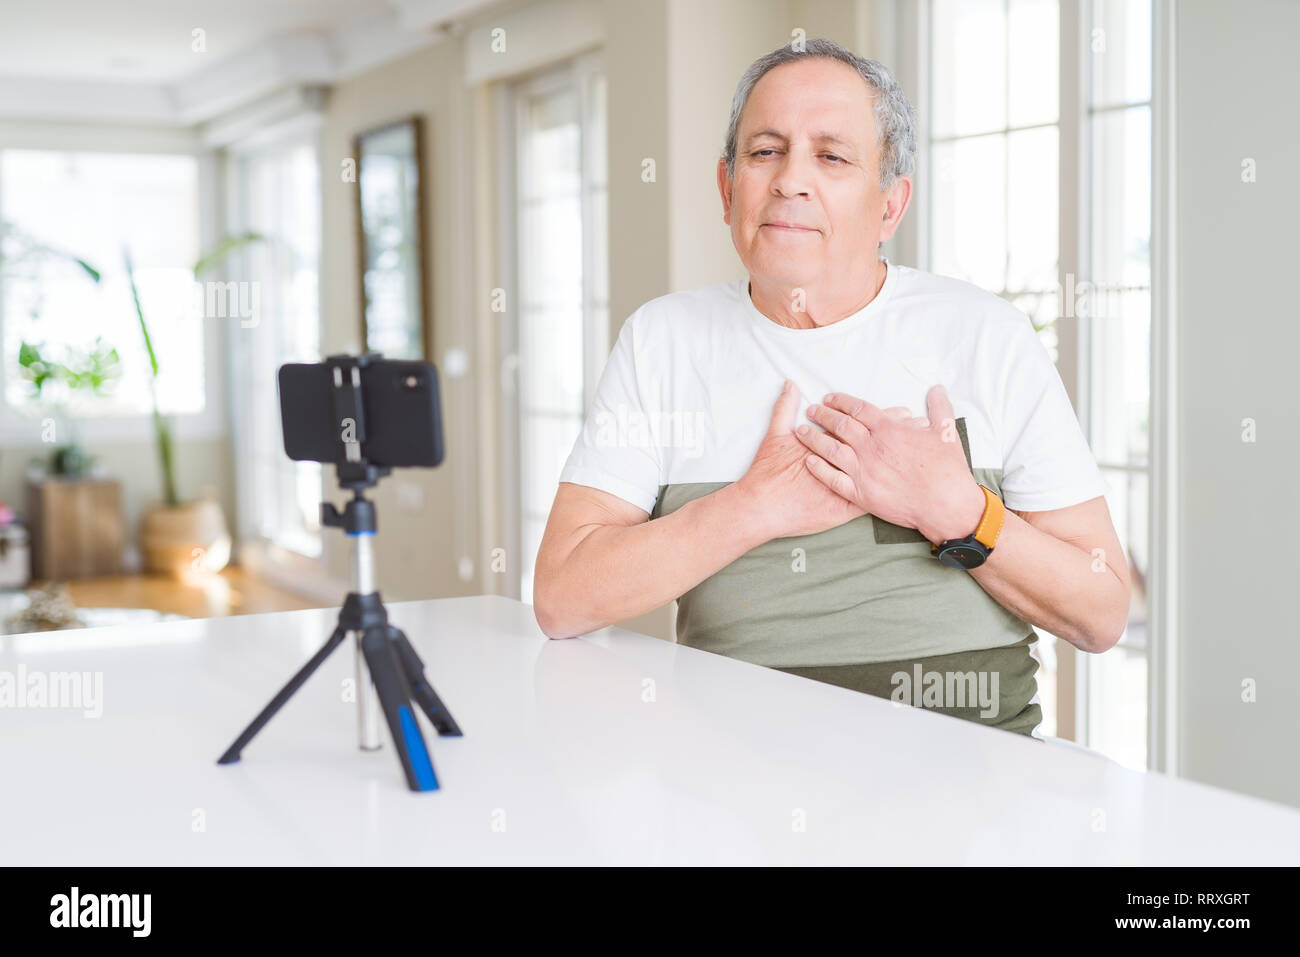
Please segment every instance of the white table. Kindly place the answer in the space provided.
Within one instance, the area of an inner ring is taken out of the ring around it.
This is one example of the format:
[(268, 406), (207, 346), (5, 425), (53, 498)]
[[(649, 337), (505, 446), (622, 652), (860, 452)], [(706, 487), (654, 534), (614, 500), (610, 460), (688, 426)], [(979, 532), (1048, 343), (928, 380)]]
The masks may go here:
[(356, 709), (341, 692), (354, 667), (351, 645), (342, 645), (230, 767), (215, 760), (270, 697), (325, 640), (337, 613), (330, 609), (0, 638), (0, 671), (102, 672), (102, 717), (89, 719), (79, 709), (0, 709), (0, 864), (99, 865), (194, 864), (758, 864), (762, 863), (1277, 864), (1300, 863), (1300, 810), (1157, 774), (1128, 771), (1106, 759), (615, 629), (561, 642), (544, 638), (528, 606), (495, 596), (390, 604), (390, 612), (425, 660), (429, 677), (465, 731), (464, 738), (439, 738), (420, 717), (443, 789), (410, 793), (389, 745), (372, 754), (357, 749)]

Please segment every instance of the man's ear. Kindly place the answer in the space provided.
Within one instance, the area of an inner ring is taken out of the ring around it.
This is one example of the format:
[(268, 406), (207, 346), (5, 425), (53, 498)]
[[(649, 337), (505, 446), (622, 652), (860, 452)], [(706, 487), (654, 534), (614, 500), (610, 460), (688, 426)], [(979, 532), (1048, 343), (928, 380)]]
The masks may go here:
[(725, 224), (730, 225), (730, 211), (732, 203), (732, 195), (733, 183), (728, 171), (725, 159), (720, 159), (717, 168), (717, 174), (718, 186), (722, 200), (724, 213), (723, 220)]
[(908, 177), (896, 177), (894, 184), (887, 191), (885, 210), (880, 235), (880, 241), (884, 242), (894, 235), (909, 204), (912, 191), (912, 180)]

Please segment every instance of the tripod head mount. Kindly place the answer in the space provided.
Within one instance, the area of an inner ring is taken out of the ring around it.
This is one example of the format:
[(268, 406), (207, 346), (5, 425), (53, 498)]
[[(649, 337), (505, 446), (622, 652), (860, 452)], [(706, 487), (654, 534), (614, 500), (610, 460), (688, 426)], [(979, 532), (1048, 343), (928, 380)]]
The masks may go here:
[(342, 528), (348, 535), (374, 534), (377, 529), (377, 518), (375, 504), (364, 497), (362, 489), (354, 489), (354, 498), (346, 503), (342, 512), (330, 502), (321, 502), (321, 525)]

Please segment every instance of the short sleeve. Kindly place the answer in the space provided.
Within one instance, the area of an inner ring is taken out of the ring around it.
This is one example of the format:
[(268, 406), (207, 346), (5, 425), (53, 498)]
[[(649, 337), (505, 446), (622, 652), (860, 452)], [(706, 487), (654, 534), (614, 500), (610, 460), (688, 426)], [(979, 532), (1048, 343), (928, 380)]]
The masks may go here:
[(650, 513), (657, 501), (661, 478), (661, 451), (654, 439), (638, 376), (636, 326), (639, 312), (631, 315), (624, 323), (599, 380), (586, 420), (562, 469), (559, 480), (599, 489), (623, 499)]
[(1062, 381), (1049, 353), (1026, 316), (1019, 314), (1004, 370), (1001, 441), (1003, 446), (1002, 498), (1008, 508), (1021, 511), (1042, 511), (1068, 507), (1108, 493), (1108, 487), (1080, 425)]

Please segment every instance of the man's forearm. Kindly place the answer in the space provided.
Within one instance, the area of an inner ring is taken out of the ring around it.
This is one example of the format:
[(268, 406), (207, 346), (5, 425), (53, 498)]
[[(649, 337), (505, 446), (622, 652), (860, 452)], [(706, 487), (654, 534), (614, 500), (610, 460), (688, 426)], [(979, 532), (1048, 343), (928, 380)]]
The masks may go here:
[(552, 637), (572, 637), (649, 612), (668, 603), (766, 540), (740, 489), (734, 483), (687, 503), (668, 515), (632, 526), (598, 525), (588, 532), (563, 560), (563, 567), (552, 571), (545, 601), (537, 601), (539, 618), (544, 604), (547, 619), (542, 625)]
[[(984, 564), (968, 572), (997, 602), (1026, 621), (1068, 641), (1085, 652), (1107, 651), (1118, 639), (1127, 621), (1129, 596), (1122, 580), (1107, 562), (1026, 522), (1009, 509), (995, 548)], [(1124, 561), (1123, 554), (1109, 558)]]

